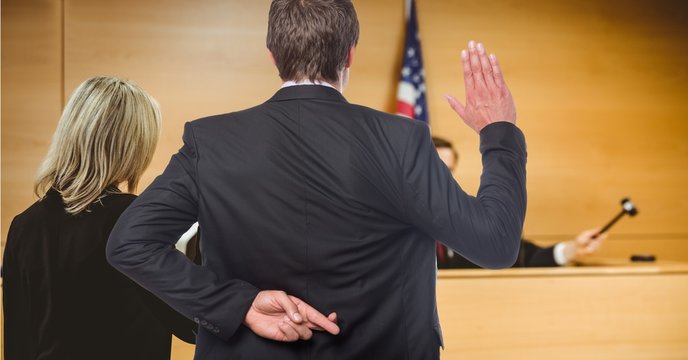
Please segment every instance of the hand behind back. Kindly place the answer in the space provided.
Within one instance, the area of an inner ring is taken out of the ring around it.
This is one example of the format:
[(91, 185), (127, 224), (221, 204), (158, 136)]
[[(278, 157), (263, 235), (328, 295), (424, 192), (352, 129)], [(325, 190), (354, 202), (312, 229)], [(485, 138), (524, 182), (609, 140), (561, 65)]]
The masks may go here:
[(245, 317), (244, 324), (256, 334), (262, 337), (276, 341), (291, 342), (299, 340), (309, 340), (312, 336), (312, 331), (326, 331), (334, 335), (339, 334), (339, 328), (336, 324), (336, 314), (332, 313), (327, 317), (300, 299), (289, 295), (282, 291), (268, 290), (259, 292)]

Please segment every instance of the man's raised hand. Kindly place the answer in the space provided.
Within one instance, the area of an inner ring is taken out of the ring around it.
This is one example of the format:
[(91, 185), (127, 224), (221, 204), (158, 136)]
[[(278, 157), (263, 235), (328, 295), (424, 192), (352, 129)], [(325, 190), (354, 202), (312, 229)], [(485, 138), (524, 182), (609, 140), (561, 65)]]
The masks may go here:
[(503, 121), (516, 123), (516, 111), (514, 102), (510, 92), (504, 80), (500, 66), (494, 53), (488, 56), (484, 46), (480, 43), (476, 44), (473, 40), (468, 43), (468, 50), (461, 50), (466, 96), (465, 106), (451, 95), (444, 95), (451, 107), (463, 120), (466, 124), (478, 133), (486, 126), (494, 122)]

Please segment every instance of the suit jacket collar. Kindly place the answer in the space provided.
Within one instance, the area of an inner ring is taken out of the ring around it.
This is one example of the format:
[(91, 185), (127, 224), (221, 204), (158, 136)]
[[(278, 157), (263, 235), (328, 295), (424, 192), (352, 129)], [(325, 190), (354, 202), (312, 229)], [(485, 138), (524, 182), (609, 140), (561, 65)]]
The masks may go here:
[(296, 85), (283, 88), (277, 91), (273, 97), (268, 100), (268, 102), (284, 101), (300, 99), (315, 99), (347, 103), (347, 101), (339, 91), (330, 87), (317, 85)]

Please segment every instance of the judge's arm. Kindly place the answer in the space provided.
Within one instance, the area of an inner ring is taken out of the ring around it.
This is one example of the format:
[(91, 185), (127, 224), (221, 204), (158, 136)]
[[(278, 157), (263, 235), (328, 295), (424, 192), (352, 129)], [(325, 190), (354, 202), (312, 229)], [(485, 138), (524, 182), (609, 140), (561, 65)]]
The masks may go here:
[(521, 247), (516, 267), (555, 267), (561, 265), (558, 261), (557, 257), (556, 246), (541, 247), (534, 243), (524, 239), (522, 240)]
[(557, 244), (555, 248), (555, 255), (558, 259), (557, 262), (561, 265), (565, 265), (575, 261), (581, 260), (586, 257), (598, 251), (603, 242), (607, 237), (607, 233), (599, 233), (599, 228), (584, 230), (573, 240), (568, 241)]
[(526, 207), (526, 146), (523, 134), (515, 125), (516, 113), (514, 102), (502, 76), (496, 57), (487, 55), (482, 45), (471, 42), (468, 51), (462, 51), (462, 59), (466, 91), (466, 104), (461, 104), (455, 97), (447, 96), (448, 102), (466, 124), (479, 134), (483, 165), (480, 189), (475, 197), (466, 194), (456, 182), (447, 168), (437, 155), (426, 126), (418, 123), (409, 139), (402, 161), (406, 189), (405, 194), (409, 219), (433, 238), (442, 242), (479, 266), (490, 268), (502, 268), (511, 266), (515, 261), (519, 250)]
[[(225, 340), (229, 339), (255, 308), (253, 304), (261, 290), (241, 279), (221, 279), (209, 267), (195, 265), (181, 252), (175, 249), (175, 242), (198, 218), (198, 189), (196, 185), (196, 145), (191, 124), (186, 124), (184, 134), (184, 145), (173, 157), (165, 170), (123, 213), (111, 233), (107, 246), (107, 258), (110, 264), (150, 291), (183, 315), (193, 320), (212, 333)], [(289, 317), (295, 327), (308, 325), (295, 312), (282, 312)], [(294, 337), (279, 338), (284, 333), (275, 322), (276, 330), (271, 332), (273, 339), (287, 341)], [(263, 294), (269, 298), (271, 294)]]

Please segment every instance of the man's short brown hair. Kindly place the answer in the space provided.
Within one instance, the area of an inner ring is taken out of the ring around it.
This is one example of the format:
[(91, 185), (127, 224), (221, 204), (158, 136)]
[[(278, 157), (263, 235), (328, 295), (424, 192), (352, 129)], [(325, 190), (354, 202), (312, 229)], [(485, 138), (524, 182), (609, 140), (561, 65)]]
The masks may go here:
[(351, 0), (273, 0), (270, 8), (267, 39), (267, 47), (272, 53), (282, 80), (297, 80), (308, 79), (312, 81), (321, 80), (331, 82), (339, 81), (339, 71), (345, 67), (348, 61), (349, 49), (357, 45), (359, 32), (359, 23)]

